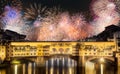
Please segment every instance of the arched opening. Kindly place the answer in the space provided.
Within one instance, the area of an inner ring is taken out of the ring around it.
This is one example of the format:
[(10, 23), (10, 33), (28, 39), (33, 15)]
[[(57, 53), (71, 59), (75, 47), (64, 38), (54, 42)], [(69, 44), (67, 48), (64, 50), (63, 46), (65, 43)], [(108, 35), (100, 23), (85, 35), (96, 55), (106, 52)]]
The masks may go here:
[(107, 57), (109, 58), (103, 57), (98, 58), (100, 57), (96, 58), (92, 58), (87, 61), (89, 61), (95, 63), (101, 64), (112, 65), (110, 66), (114, 65), (113, 66), (115, 65), (115, 60), (112, 56), (111, 58)]
[(106, 58), (100, 57), (102, 58), (92, 58), (86, 61), (85, 66), (85, 70), (86, 74), (89, 74), (87, 73), (92, 74), (105, 74), (103, 73), (107, 74), (111, 74), (109, 73), (114, 74), (115, 70), (116, 70), (115, 61), (114, 62), (113, 58)]

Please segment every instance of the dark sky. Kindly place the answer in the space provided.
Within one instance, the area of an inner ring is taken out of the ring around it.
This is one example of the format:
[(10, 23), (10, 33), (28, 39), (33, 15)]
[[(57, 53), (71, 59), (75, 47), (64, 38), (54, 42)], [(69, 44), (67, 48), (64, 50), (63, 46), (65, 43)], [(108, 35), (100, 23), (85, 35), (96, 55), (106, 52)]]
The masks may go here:
[(39, 3), (49, 7), (55, 6), (59, 6), (63, 9), (70, 11), (87, 11), (89, 8), (91, 0), (23, 0), (23, 2), (25, 5), (29, 5), (25, 3)]

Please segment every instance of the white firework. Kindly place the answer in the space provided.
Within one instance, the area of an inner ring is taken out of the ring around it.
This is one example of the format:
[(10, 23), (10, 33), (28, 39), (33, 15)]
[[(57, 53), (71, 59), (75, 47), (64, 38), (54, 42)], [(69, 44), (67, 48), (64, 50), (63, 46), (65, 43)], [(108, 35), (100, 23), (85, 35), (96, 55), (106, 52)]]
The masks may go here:
[(101, 0), (98, 0), (94, 2), (92, 6), (93, 11), (95, 14), (94, 20), (90, 23), (94, 26), (94, 33), (95, 35), (101, 32), (105, 29), (106, 26), (113, 25), (111, 24), (117, 25), (120, 19), (118, 12), (115, 10), (115, 4), (114, 3), (109, 1), (110, 0), (103, 0), (105, 1)]

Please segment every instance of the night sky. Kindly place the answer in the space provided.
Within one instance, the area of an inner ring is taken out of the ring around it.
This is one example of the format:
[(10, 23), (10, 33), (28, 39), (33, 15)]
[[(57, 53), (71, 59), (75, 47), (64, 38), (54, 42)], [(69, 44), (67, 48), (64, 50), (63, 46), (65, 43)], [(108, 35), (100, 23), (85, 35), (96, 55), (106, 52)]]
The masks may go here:
[(78, 11), (88, 11), (89, 9), (90, 4), (91, 0), (23, 0), (21, 1), (25, 4), (23, 5), (26, 6), (30, 4), (28, 3), (39, 3), (44, 5), (48, 7), (51, 7), (58, 6), (64, 10), (75, 12)]
[[(113, 24), (117, 25), (117, 24), (119, 21), (119, 14), (116, 10), (116, 8), (114, 2), (107, 0), (103, 1), (105, 0), (0, 0), (0, 8), (1, 8), (0, 12), (1, 16), (0, 15), (1, 21), (1, 25), (2, 23), (3, 28), (11, 30), (15, 29), (14, 31), (28, 36), (27, 40), (40, 41), (74, 41), (82, 39), (99, 34), (101, 32), (105, 29), (105, 27), (110, 25)], [(90, 2), (94, 1), (93, 2), (93, 3)]]

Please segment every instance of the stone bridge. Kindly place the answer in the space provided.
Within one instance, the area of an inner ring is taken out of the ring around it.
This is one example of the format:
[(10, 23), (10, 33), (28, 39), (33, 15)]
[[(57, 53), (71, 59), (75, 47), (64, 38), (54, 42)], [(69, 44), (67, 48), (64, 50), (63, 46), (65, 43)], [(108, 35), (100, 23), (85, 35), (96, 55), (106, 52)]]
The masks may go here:
[(39, 58), (43, 58), (45, 57), (49, 58), (57, 56), (67, 56), (71, 58), (75, 58), (75, 60), (80, 61), (77, 63), (82, 63), (82, 65), (87, 61), (89, 61), (103, 57), (104, 58), (112, 61), (116, 61), (115, 60), (113, 60), (117, 58), (117, 62), (119, 66), (120, 65), (118, 61), (120, 61), (120, 53), (119, 48), (116, 42), (114, 41), (110, 41), (112, 42), (11, 42), (8, 47), (7, 45), (6, 53), (5, 56), (6, 54), (6, 59), (17, 58), (23, 58), (32, 57), (30, 58), (34, 57), (37, 58), (36, 61), (39, 60), (41, 59)]

